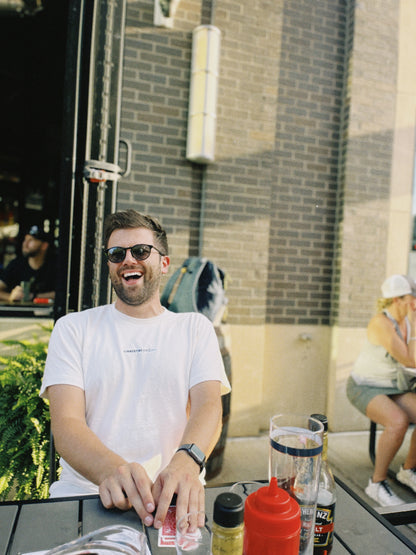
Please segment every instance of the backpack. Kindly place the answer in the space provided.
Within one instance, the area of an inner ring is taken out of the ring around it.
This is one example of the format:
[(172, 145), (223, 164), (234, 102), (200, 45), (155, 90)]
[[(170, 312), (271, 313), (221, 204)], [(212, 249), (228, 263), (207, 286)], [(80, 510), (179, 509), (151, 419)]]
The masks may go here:
[(168, 281), (161, 295), (161, 304), (168, 309), (174, 312), (199, 312), (203, 314), (213, 322), (223, 313), (227, 300), (225, 296), (225, 273), (213, 263), (206, 258), (196, 257), (190, 257), (183, 262), (182, 266), (175, 271)]

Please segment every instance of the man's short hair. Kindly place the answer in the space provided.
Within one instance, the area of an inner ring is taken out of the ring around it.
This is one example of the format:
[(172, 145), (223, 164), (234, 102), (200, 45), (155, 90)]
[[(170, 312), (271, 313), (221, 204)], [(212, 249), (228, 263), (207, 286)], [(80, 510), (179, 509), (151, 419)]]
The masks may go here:
[(144, 215), (133, 209), (128, 209), (128, 210), (116, 212), (107, 216), (104, 223), (104, 234), (105, 248), (107, 248), (109, 239), (111, 235), (115, 230), (122, 229), (146, 228), (152, 231), (155, 237), (156, 246), (166, 255), (168, 254), (168, 243), (166, 233), (157, 219), (148, 215)]

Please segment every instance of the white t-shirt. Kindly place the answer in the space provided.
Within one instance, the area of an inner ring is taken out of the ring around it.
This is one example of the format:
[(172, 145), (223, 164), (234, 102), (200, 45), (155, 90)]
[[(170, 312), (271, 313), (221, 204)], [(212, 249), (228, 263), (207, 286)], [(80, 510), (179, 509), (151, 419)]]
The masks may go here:
[[(168, 463), (179, 445), (187, 420), (186, 412), (189, 390), (195, 385), (204, 381), (215, 380), (222, 382), (222, 394), (231, 390), (226, 376), (214, 328), (206, 317), (198, 313), (173, 313), (166, 310), (160, 315), (149, 319), (141, 319), (130, 317), (118, 311), (113, 304), (66, 315), (57, 321), (51, 336), (40, 395), (47, 398), (47, 386), (61, 384), (77, 386), (85, 392), (87, 424), (105, 445), (129, 462), (137, 462), (144, 465), (152, 481)], [(51, 495), (60, 496), (75, 493), (97, 493), (99, 488), (79, 474), (61, 458), (62, 473), (59, 480), (51, 489)]]

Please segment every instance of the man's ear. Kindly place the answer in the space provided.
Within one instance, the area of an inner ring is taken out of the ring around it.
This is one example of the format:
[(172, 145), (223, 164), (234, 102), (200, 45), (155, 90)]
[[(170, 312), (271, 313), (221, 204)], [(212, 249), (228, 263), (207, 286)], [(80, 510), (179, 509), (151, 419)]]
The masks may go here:
[(169, 256), (163, 256), (162, 259), (162, 270), (161, 268), (162, 274), (167, 274), (168, 272), (170, 261), (170, 260)]

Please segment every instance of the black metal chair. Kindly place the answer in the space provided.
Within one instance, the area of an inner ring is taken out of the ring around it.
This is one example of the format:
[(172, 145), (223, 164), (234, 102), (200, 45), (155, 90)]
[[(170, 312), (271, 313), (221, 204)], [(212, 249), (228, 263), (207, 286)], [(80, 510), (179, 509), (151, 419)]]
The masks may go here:
[(50, 431), (50, 435), (49, 458), (49, 485), (50, 487), (52, 483), (57, 480), (57, 472), (56, 457), (56, 453), (52, 431)]
[(375, 459), (376, 437), (377, 425), (374, 421), (370, 421), (370, 426), (369, 447), (369, 453), (371, 461), (374, 466), (375, 463)]

